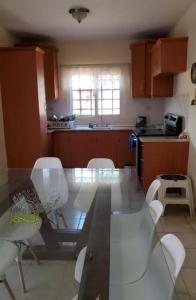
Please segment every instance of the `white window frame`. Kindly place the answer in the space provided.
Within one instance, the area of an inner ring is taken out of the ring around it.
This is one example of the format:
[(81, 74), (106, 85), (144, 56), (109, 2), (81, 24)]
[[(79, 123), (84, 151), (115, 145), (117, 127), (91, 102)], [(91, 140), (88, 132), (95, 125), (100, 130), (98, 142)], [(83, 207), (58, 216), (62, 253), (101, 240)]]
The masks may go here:
[[(120, 115), (120, 111), (121, 107), (120, 108), (121, 96), (121, 75), (119, 70), (118, 74), (115, 70), (113, 73), (110, 66), (107, 74), (107, 68), (104, 68), (104, 71), (99, 71), (99, 68), (95, 73), (94, 68), (92, 65), (92, 74), (90, 71), (89, 74), (93, 75), (95, 86), (90, 89), (85, 89), (87, 88), (82, 89), (80, 88), (76, 89), (72, 87), (72, 76), (82, 74), (82, 73), (81, 69), (78, 74), (77, 73), (77, 68), (74, 73), (72, 73), (70, 80), (70, 106), (72, 113), (77, 115), (77, 117), (95, 117), (104, 115), (105, 117), (106, 115), (115, 116)], [(81, 97), (83, 91), (89, 91), (91, 94), (91, 104), (89, 109), (85, 109), (81, 107), (81, 102), (86, 100)], [(101, 81), (101, 89), (100, 86), (99, 77), (102, 77), (107, 76), (111, 78), (105, 80), (108, 80), (112, 82), (112, 88), (104, 88)], [(111, 91), (112, 97), (107, 99), (103, 98), (103, 92), (105, 91)], [(103, 104), (107, 102), (108, 101), (112, 101), (112, 106), (109, 108), (103, 108)], [(78, 100), (77, 99), (73, 100), (73, 92), (78, 92), (79, 96), (80, 95)], [(78, 101), (80, 103), (80, 104), (79, 108), (74, 110), (74, 101)], [(114, 81), (119, 81), (119, 87), (114, 89), (113, 85), (114, 85)], [(114, 94), (115, 90), (119, 92), (119, 98), (114, 99)], [(91, 112), (91, 114), (84, 114), (81, 112), (86, 110), (92, 111)], [(116, 108), (114, 107), (115, 101), (117, 105), (117, 101), (118, 102), (118, 106)], [(99, 92), (101, 92), (102, 96), (100, 100), (99, 98)], [(101, 103), (101, 107), (98, 107), (99, 103)], [(91, 70), (91, 66), (89, 66), (89, 70)], [(95, 101), (93, 107), (93, 100)], [(93, 93), (94, 95), (94, 100), (93, 97)]]

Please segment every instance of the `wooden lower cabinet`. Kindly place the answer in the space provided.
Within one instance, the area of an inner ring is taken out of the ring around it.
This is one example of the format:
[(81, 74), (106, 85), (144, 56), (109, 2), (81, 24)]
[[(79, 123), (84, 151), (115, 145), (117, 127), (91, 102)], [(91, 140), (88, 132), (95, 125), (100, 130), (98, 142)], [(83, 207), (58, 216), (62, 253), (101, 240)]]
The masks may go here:
[(118, 167), (121, 167), (128, 164), (133, 165), (135, 165), (135, 154), (134, 156), (132, 151), (132, 154), (129, 148), (129, 140), (130, 132), (128, 131), (120, 131), (122, 132), (118, 132), (116, 136), (117, 140), (117, 148), (115, 160)]
[(86, 167), (89, 160), (96, 157), (109, 158), (113, 160), (116, 167), (122, 167), (127, 164), (133, 164), (133, 158), (131, 158), (131, 153), (129, 147), (129, 139), (130, 131), (128, 130), (124, 131), (95, 131), (91, 132), (85, 131), (57, 131), (52, 134), (53, 155), (61, 159), (62, 163), (64, 167)]
[(162, 174), (182, 174), (186, 175), (187, 173), (188, 158), (189, 150), (189, 141), (180, 141), (178, 142), (143, 142), (141, 145), (141, 175), (141, 183), (144, 191), (147, 192), (149, 186), (151, 182), (155, 179), (157, 175)]

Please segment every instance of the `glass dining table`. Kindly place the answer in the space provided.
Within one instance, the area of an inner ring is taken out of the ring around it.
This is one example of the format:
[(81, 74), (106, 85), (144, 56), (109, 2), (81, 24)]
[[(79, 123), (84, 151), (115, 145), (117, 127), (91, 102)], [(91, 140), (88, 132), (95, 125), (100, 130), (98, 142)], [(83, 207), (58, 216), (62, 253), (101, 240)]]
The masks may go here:
[[(40, 233), (40, 238), (33, 241), (33, 248), (40, 260), (71, 260), (76, 261), (78, 255), (83, 247), (87, 247), (77, 298), (79, 300), (112, 300), (129, 299), (123, 294), (118, 294), (123, 286), (130, 286), (141, 282), (150, 269), (156, 271), (156, 263), (151, 264), (151, 257), (154, 250), (155, 255), (163, 276), (159, 279), (167, 278), (167, 285), (164, 289), (164, 293), (156, 300), (172, 300), (178, 298), (166, 259), (158, 235), (154, 229), (154, 224), (142, 190), (136, 176), (134, 169), (99, 169), (76, 168), (72, 169), (12, 169), (0, 170), (0, 224), (5, 213), (9, 212), (11, 224), (36, 223), (39, 217), (43, 218)], [(131, 281), (124, 272), (124, 266), (119, 264), (120, 258), (124, 253), (122, 249), (120, 253), (116, 252), (116, 245), (121, 242), (121, 234), (116, 221), (124, 216), (132, 220), (131, 231), (136, 236), (140, 234), (134, 223), (137, 223), (145, 217), (151, 229), (151, 243), (145, 242), (150, 239), (144, 235), (143, 246), (135, 246), (134, 251), (130, 251), (130, 255), (135, 256), (133, 262), (143, 262), (140, 275)], [(150, 273), (151, 278), (143, 283), (150, 282), (153, 292), (153, 277)], [(31, 258), (27, 250), (23, 255), (23, 259)], [(130, 292), (130, 300), (144, 300), (135, 298)], [(145, 300), (155, 300), (146, 296)]]

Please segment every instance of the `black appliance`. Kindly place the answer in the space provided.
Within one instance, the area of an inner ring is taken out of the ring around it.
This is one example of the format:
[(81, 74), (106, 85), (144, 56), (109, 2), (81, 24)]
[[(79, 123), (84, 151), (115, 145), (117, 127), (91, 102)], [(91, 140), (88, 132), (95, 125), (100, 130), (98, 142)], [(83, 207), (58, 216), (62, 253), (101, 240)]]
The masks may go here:
[(140, 127), (146, 127), (147, 123), (147, 119), (146, 116), (138, 116), (136, 120), (136, 127), (142, 128)]
[(164, 117), (164, 121), (162, 127), (163, 128), (152, 128), (148, 127), (140, 128), (135, 127), (137, 128), (132, 129), (132, 132), (130, 136), (130, 147), (131, 151), (135, 153), (136, 157), (136, 171), (139, 178), (140, 178), (141, 174), (141, 162), (142, 152), (141, 154), (142, 149), (140, 139), (140, 137), (152, 137), (154, 136), (159, 137), (163, 136), (167, 137), (168, 136), (172, 136), (177, 137), (182, 131), (182, 125), (183, 117), (175, 114), (169, 113), (167, 113)]

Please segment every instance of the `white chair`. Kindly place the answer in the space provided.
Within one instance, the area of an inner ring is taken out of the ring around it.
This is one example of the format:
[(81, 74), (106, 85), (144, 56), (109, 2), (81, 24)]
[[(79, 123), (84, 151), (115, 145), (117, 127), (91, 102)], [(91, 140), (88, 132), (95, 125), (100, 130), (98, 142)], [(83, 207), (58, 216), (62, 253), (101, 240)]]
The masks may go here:
[(156, 225), (163, 211), (163, 207), (160, 201), (154, 200), (148, 205), (143, 213), (142, 220), (140, 224), (139, 229), (135, 231), (129, 239), (118, 242), (111, 242), (110, 249), (110, 284), (129, 284), (140, 279), (144, 273), (149, 260)]
[(161, 239), (161, 243), (163, 246), (163, 251), (168, 264), (169, 269), (173, 280), (175, 284), (175, 282), (177, 278), (183, 264), (186, 255), (184, 247), (179, 239), (173, 234), (165, 234)]
[(22, 223), (24, 222), (18, 223), (12, 223), (11, 219), (12, 217), (12, 212), (8, 209), (0, 218), (0, 241), (7, 241), (17, 245), (18, 247), (18, 252), (17, 256), (15, 256), (19, 272), (19, 274), (23, 290), (24, 292), (28, 291), (26, 289), (23, 272), (22, 271), (22, 256), (24, 248), (25, 246), (30, 251), (33, 257), (39, 265), (39, 261), (31, 245), (31, 239), (39, 232), (42, 222), (41, 218), (40, 217), (36, 223)]
[(135, 213), (129, 214), (112, 215), (111, 218), (111, 241), (115, 242), (125, 240), (130, 238), (133, 232), (134, 234), (138, 228), (139, 229), (145, 207), (151, 203), (151, 201), (155, 200), (156, 195), (159, 189), (161, 184), (160, 180), (155, 179), (151, 184), (147, 192), (146, 197), (143, 208), (139, 211)]
[(185, 250), (181, 242), (174, 234), (168, 234), (163, 236), (160, 242), (159, 241), (153, 250), (148, 267), (143, 277), (135, 283), (127, 285), (110, 285), (110, 293), (109, 300), (128, 300), (132, 299), (137, 300), (144, 300), (148, 299), (153, 300), (172, 300), (174, 295), (174, 287), (176, 279), (180, 271), (185, 258)]
[(10, 242), (4, 241), (0, 241), (0, 282), (2, 282), (5, 286), (12, 300), (14, 300), (16, 299), (7, 281), (5, 274), (7, 270), (13, 262), (14, 260), (18, 255), (18, 247), (14, 244)]
[(90, 160), (87, 165), (87, 168), (106, 168), (111, 169), (115, 168), (114, 163), (111, 159), (105, 158), (94, 158)]
[[(96, 181), (97, 182), (83, 183), (82, 183), (78, 194), (74, 202), (74, 207), (82, 212), (87, 213), (89, 210), (92, 202), (95, 196), (98, 186), (99, 183)], [(93, 169), (106, 168), (113, 169), (115, 168), (114, 164), (112, 160), (107, 158), (94, 158), (89, 161), (87, 165), (87, 169)], [(113, 193), (114, 188), (117, 189), (115, 186), (112, 191)]]
[(63, 209), (65, 205), (68, 200), (68, 188), (63, 168), (61, 162), (58, 158), (54, 157), (44, 157), (40, 158), (36, 161), (31, 174), (31, 178), (36, 190), (40, 200), (44, 208), (46, 213), (48, 214), (52, 213), (56, 224), (59, 228), (58, 216), (60, 217), (65, 227), (68, 227), (64, 216)]
[(158, 191), (161, 185), (161, 181), (159, 179), (155, 179), (154, 182), (153, 180), (149, 187), (146, 195), (146, 199), (145, 199), (148, 204), (153, 200), (156, 198), (157, 194)]
[(79, 284), (81, 281), (82, 273), (85, 259), (87, 247), (84, 247), (80, 252), (77, 258), (76, 264), (75, 267), (75, 279)]
[[(136, 236), (123, 244), (121, 243), (111, 243), (110, 252), (110, 283), (120, 285), (129, 283), (137, 280), (142, 277), (145, 271), (147, 266), (150, 253), (154, 230), (154, 227), (158, 221), (163, 211), (163, 207), (159, 200), (155, 200), (150, 203), (149, 208), (144, 214), (144, 219), (141, 228), (140, 232), (137, 232)], [(87, 247), (84, 247), (80, 252), (77, 259), (75, 269), (75, 280), (79, 283), (81, 282), (82, 272), (84, 264), (86, 253)], [(77, 300), (77, 295), (72, 299), (73, 300)]]
[(48, 168), (52, 168), (56, 169), (60, 168), (60, 169), (62, 168), (62, 164), (60, 160), (61, 159), (59, 159), (55, 157), (44, 157), (37, 159), (35, 163), (33, 168), (43, 169), (46, 168), (46, 169)]

